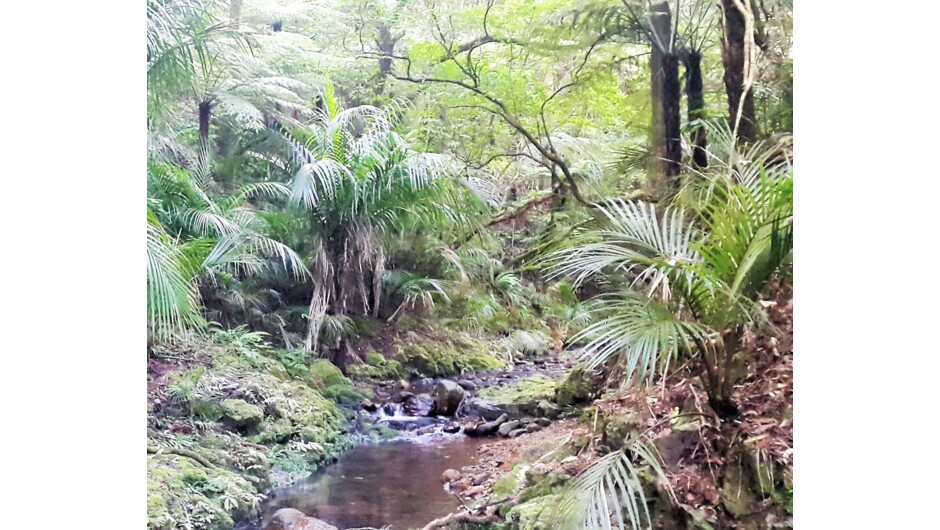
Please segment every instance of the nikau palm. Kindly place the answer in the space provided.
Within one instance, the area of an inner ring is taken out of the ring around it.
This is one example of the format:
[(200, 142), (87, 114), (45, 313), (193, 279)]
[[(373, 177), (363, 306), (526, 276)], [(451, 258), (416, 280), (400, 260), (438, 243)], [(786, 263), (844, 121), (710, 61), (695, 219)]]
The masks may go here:
[[(720, 140), (709, 154), (714, 160), (708, 175), (694, 171), (676, 204), (659, 212), (654, 205), (636, 201), (613, 200), (598, 208), (606, 219), (605, 227), (586, 232), (581, 243), (550, 256), (551, 276), (569, 275), (578, 283), (606, 274), (625, 278), (626, 289), (597, 297), (588, 303), (595, 322), (576, 335), (571, 342), (587, 341), (580, 358), (588, 369), (613, 364), (628, 384), (664, 375), (670, 363), (685, 355), (698, 362), (711, 407), (721, 416), (736, 414), (732, 396), (736, 380), (732, 369), (746, 329), (765, 324), (759, 304), (760, 293), (792, 258), (792, 168), (788, 162), (775, 164), (770, 156), (779, 151), (759, 143), (742, 150), (724, 130), (713, 131)], [(568, 491), (560, 508), (572, 528), (601, 528), (624, 527), (625, 519), (635, 528), (652, 526), (633, 461), (650, 465), (670, 492), (659, 456), (641, 435), (586, 469)]]
[(734, 413), (732, 365), (746, 327), (763, 324), (757, 297), (792, 255), (792, 170), (789, 165), (768, 171), (763, 164), (741, 164), (749, 172), (737, 172), (735, 164), (714, 164), (719, 174), (701, 176), (689, 184), (687, 195), (696, 197), (690, 206), (677, 205), (659, 212), (655, 206), (638, 201), (615, 200), (597, 208), (606, 218), (607, 226), (583, 234), (584, 242), (553, 257), (552, 275), (571, 275), (577, 283), (607, 273), (621, 274), (629, 280), (630, 289), (593, 299), (591, 310), (598, 320), (572, 340), (588, 340), (581, 356), (588, 367), (595, 368), (616, 357), (628, 382), (664, 373), (670, 361), (684, 354), (700, 360), (705, 385), (713, 408), (720, 413)]
[[(313, 288), (309, 311), (309, 325), (304, 345), (307, 350), (317, 350), (321, 326), (326, 315), (371, 314), (377, 317), (382, 298), (386, 255), (383, 239), (416, 223), (467, 223), (476, 200), (457, 179), (453, 166), (441, 155), (416, 152), (410, 148), (407, 141), (394, 130), (391, 119), (386, 112), (369, 105), (341, 110), (328, 86), (323, 107), (311, 124), (288, 136), (297, 171), (290, 186), (289, 205), (306, 212), (314, 243), (314, 256), (312, 260)], [(328, 346), (335, 351), (341, 346), (338, 341)]]
[[(201, 320), (198, 316), (199, 300), (197, 285), (199, 279), (211, 280), (218, 272), (241, 276), (258, 274), (276, 263), (296, 280), (303, 280), (308, 274), (302, 259), (290, 248), (264, 234), (265, 224), (246, 203), (247, 198), (258, 197), (278, 198), (287, 195), (287, 188), (277, 183), (265, 182), (246, 185), (220, 200), (213, 200), (197, 182), (198, 178), (182, 168), (152, 163), (148, 169), (148, 186), (150, 190), (148, 204), (148, 310), (151, 335), (167, 340), (176, 331), (190, 327)], [(175, 241), (167, 234), (175, 233)]]

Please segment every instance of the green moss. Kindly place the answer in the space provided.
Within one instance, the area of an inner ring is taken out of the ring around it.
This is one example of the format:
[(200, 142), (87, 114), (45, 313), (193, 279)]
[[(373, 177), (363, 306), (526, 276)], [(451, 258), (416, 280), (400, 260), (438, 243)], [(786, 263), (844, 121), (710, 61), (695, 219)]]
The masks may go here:
[(223, 417), (239, 427), (251, 427), (260, 424), (264, 417), (262, 409), (243, 400), (237, 399), (225, 399), (220, 404), (223, 413)]
[(192, 403), (191, 407), (193, 414), (209, 421), (219, 421), (224, 416), (225, 412), (221, 405), (215, 402), (203, 399), (197, 399)]
[(385, 357), (375, 351), (371, 351), (366, 356), (366, 363), (373, 367), (381, 367), (385, 366), (386, 362)]
[(166, 530), (181, 527), (185, 521), (191, 521), (194, 526), (211, 530), (230, 530), (234, 525), (234, 520), (251, 516), (257, 512), (261, 496), (248, 480), (222, 468), (207, 468), (185, 457), (161, 454), (148, 459), (148, 528)]
[(570, 481), (571, 477), (563, 473), (552, 473), (541, 475), (535, 473), (531, 473), (531, 468), (530, 472), (526, 474), (527, 480), (531, 484), (522, 491), (519, 496), (519, 502), (527, 502), (533, 499), (557, 493)]
[[(235, 521), (253, 517), (261, 497), (259, 492), (286, 483), (280, 479), (296, 480), (335, 458), (350, 445), (349, 437), (342, 435), (348, 425), (344, 413), (314, 386), (313, 377), (304, 360), (302, 379), (286, 379), (283, 365), (271, 359), (262, 358), (264, 351), (250, 351), (244, 347), (235, 354), (230, 353), (234, 346), (214, 344), (196, 350), (211, 350), (204, 357), (211, 365), (198, 365), (171, 376), (169, 385), (175, 401), (186, 403), (186, 407), (169, 407), (149, 408), (150, 445), (186, 447), (215, 465), (210, 469), (182, 456), (161, 454), (148, 457), (148, 528), (152, 530), (175, 530), (186, 527), (208, 530), (231, 530)], [(330, 364), (319, 363), (315, 370), (318, 385), (326, 381), (335, 399), (349, 399), (355, 391), (350, 382)], [(209, 420), (222, 420), (221, 424), (209, 425), (191, 434), (160, 432), (162, 426), (177, 423), (170, 415), (191, 413)], [(296, 459), (306, 474), (296, 476), (288, 474), (276, 466), (290, 467)], [(289, 441), (294, 452), (286, 457), (284, 444)], [(302, 446), (293, 442), (316, 442)], [(253, 404), (263, 402), (265, 409)], [(224, 430), (235, 425), (238, 430)], [(256, 444), (268, 445), (267, 449)]]
[(551, 520), (553, 516), (554, 507), (559, 505), (561, 499), (560, 495), (555, 494), (536, 498), (527, 502), (516, 505), (506, 513), (506, 519), (511, 522), (514, 529), (525, 530), (546, 530), (554, 527)]
[(409, 334), (410, 338), (417, 339), (398, 346), (398, 355), (404, 375), (415, 377), (435, 377), (456, 375), (465, 371), (476, 372), (497, 369), (505, 364), (491, 354), (485, 342), (469, 338), (458, 336), (440, 341), (420, 340), (416, 334)]
[(333, 436), (325, 436), (323, 440), (328, 441), (335, 438), (337, 433), (344, 428), (346, 421), (342, 413), (333, 402), (325, 398), (317, 391), (299, 382), (289, 384), (284, 400), (275, 401), (272, 405), (276, 416), (290, 420), (295, 427), (305, 427), (333, 433)]
[(592, 382), (588, 376), (580, 369), (576, 369), (569, 374), (564, 381), (558, 385), (555, 396), (555, 402), (562, 406), (567, 406), (588, 401), (592, 392), (595, 390)]
[(324, 388), (336, 385), (350, 385), (350, 382), (335, 365), (324, 359), (320, 359), (313, 362), (309, 369), (309, 374), (314, 383)]
[(398, 360), (390, 359), (385, 361), (383, 365), (377, 366), (371, 363), (365, 364), (357, 364), (348, 367), (349, 376), (359, 379), (375, 379), (384, 380), (395, 379), (403, 377), (402, 365)]
[(509, 473), (496, 481), (493, 488), (493, 494), (498, 498), (503, 498), (513, 496), (519, 485), (519, 480), (515, 474), (516, 473)]
[(290, 420), (284, 418), (280, 418), (272, 421), (271, 418), (262, 425), (260, 434), (251, 438), (251, 442), (259, 444), (280, 443), (285, 441), (294, 434), (295, 429)]
[(510, 403), (537, 403), (542, 400), (549, 399), (554, 395), (556, 387), (555, 381), (543, 375), (535, 375), (504, 387), (493, 387), (485, 388), (479, 391), (479, 396), (490, 401), (503, 404)]
[(367, 394), (359, 391), (350, 385), (333, 385), (322, 390), (322, 395), (336, 403), (342, 405), (355, 405), (361, 403), (363, 399), (367, 399)]

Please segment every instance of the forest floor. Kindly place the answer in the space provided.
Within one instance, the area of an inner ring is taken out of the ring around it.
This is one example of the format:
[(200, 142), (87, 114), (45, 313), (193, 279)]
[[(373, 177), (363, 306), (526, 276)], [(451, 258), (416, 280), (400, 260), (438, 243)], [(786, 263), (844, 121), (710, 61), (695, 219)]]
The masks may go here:
[[(792, 298), (783, 304), (770, 303), (766, 313), (778, 329), (778, 334), (746, 336), (744, 354), (753, 359), (750, 370), (736, 388), (734, 399), (740, 411), (733, 420), (718, 422), (708, 405), (706, 395), (697, 378), (682, 366), (659, 383), (646, 389), (613, 390), (583, 406), (575, 417), (558, 421), (537, 432), (492, 441), (479, 448), (479, 463), (461, 468), (460, 478), (449, 487), (461, 500), (464, 515), (498, 514), (514, 528), (552, 528), (555, 523), (550, 512), (565, 484), (602, 456), (618, 449), (629, 433), (646, 432), (665, 462), (665, 474), (674, 497), (667, 507), (658, 507), (657, 528), (783, 528), (792, 527), (793, 402), (792, 341)], [(661, 497), (669, 496), (667, 488), (656, 487)]]

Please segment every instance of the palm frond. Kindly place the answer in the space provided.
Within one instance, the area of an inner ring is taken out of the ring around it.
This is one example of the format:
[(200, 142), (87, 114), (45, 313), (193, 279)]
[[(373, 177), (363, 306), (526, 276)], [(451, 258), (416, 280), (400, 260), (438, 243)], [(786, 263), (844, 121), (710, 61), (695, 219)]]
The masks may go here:
[(161, 340), (166, 340), (183, 331), (195, 327), (199, 322), (199, 292), (187, 271), (185, 258), (169, 238), (154, 215), (148, 209), (147, 242), (147, 289), (148, 331), (150, 335)]
[(597, 320), (572, 337), (571, 342), (588, 341), (580, 353), (580, 360), (587, 369), (593, 369), (605, 363), (610, 357), (622, 355), (626, 381), (645, 380), (649, 383), (654, 376), (661, 373), (670, 360), (678, 357), (680, 351), (695, 352), (697, 344), (707, 344), (716, 334), (710, 327), (694, 321), (681, 319), (664, 303), (628, 292), (601, 296), (587, 303), (585, 310)]
[(668, 488), (668, 482), (664, 474), (662, 461), (656, 448), (646, 438), (628, 442), (623, 450), (614, 452), (604, 456), (580, 473), (564, 491), (554, 514), (553, 521), (560, 528), (574, 528), (610, 530), (614, 528), (625, 530), (625, 523), (629, 523), (631, 528), (652, 528), (652, 521), (647, 505), (647, 500), (640, 475), (640, 466), (647, 464)]

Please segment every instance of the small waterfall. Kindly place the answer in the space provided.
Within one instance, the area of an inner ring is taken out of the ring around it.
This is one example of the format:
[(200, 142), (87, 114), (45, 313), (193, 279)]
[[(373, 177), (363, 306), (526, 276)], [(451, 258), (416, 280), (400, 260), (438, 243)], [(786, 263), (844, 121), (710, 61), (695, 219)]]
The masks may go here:
[(387, 403), (378, 409), (379, 417), (378, 422), (386, 421), (385, 422), (408, 422), (417, 420), (421, 417), (405, 415), (403, 411), (403, 403)]

